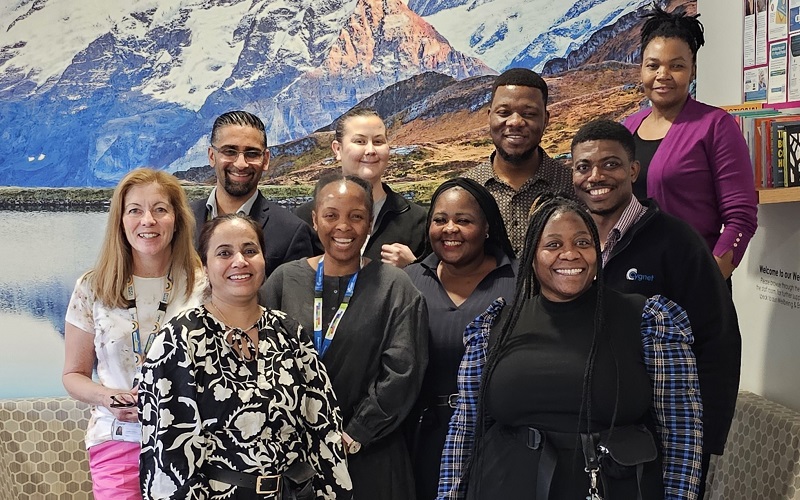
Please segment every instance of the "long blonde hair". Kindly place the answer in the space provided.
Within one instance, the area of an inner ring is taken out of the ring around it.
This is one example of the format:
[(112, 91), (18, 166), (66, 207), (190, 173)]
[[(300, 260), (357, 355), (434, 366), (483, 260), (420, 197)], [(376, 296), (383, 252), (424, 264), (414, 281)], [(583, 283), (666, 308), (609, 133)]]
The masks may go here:
[[(196, 274), (201, 268), (200, 260), (194, 248), (194, 238), (195, 220), (183, 188), (174, 176), (165, 172), (147, 168), (139, 168), (128, 173), (120, 182), (113, 193), (105, 236), (95, 268), (86, 275), (90, 288), (100, 302), (109, 307), (126, 307), (127, 299), (123, 295), (126, 283), (133, 273), (133, 256), (131, 246), (127, 239), (122, 221), (124, 200), (131, 188), (149, 184), (157, 184), (167, 197), (175, 212), (175, 223), (171, 246), (171, 267), (173, 276), (184, 279), (185, 287), (184, 293), (186, 300), (190, 297), (195, 286)], [(176, 284), (182, 281), (177, 279)]]

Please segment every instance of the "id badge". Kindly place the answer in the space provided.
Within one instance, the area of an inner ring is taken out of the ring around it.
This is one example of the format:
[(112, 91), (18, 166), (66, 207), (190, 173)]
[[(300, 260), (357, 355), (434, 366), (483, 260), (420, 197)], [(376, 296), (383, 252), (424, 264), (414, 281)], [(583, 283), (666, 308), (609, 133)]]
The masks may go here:
[(115, 441), (136, 442), (141, 442), (142, 436), (142, 429), (140, 423), (136, 422), (124, 422), (114, 419), (112, 426), (111, 438)]

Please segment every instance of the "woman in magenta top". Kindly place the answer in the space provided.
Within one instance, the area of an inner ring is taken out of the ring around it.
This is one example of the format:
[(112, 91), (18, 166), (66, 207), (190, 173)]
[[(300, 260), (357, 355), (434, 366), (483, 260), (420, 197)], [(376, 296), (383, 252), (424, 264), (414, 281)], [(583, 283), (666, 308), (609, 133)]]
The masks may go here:
[(757, 204), (752, 167), (748, 150), (740, 130), (733, 117), (724, 110), (698, 102), (689, 96), (689, 85), (695, 76), (697, 51), (704, 43), (702, 23), (679, 8), (669, 14), (655, 5), (642, 29), (642, 60), (641, 75), (645, 93), (653, 105), (627, 118), (623, 124), (634, 133), (638, 161), (642, 167), (633, 191), (639, 198), (652, 197), (664, 211), (684, 220), (694, 227), (707, 242), (725, 278), (729, 278), (734, 269), (740, 262), (757, 225)]

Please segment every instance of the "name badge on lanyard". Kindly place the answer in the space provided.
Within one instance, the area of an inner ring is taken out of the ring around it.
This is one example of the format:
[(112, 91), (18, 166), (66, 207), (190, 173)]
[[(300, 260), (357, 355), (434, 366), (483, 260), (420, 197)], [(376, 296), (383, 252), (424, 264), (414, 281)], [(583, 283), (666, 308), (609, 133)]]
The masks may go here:
[(155, 322), (144, 346), (141, 344), (140, 326), (136, 301), (136, 294), (132, 275), (128, 280), (126, 288), (126, 295), (128, 302), (128, 309), (132, 325), (132, 329), (131, 338), (137, 373), (140, 372), (147, 353), (152, 345), (165, 317), (173, 287), (173, 281), (170, 270), (166, 278), (165, 285), (156, 315)]
[(329, 347), (336, 333), (339, 323), (347, 309), (350, 300), (353, 294), (355, 286), (361, 266), (359, 264), (359, 269), (350, 279), (342, 301), (339, 306), (330, 323), (324, 336), (322, 330), (322, 321), (323, 301), (322, 297), (324, 273), (324, 256), (320, 258), (317, 268), (315, 278), (315, 293), (313, 309), (314, 319), (314, 345), (321, 359)]

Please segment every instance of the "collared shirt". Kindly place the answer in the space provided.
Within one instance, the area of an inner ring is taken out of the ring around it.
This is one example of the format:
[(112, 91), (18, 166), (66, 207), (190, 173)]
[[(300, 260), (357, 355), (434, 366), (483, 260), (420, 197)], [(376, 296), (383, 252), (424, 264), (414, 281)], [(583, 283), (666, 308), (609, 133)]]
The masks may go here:
[[(680, 306), (660, 295), (655, 295), (647, 300), (642, 313), (641, 332), (644, 362), (651, 380), (653, 391), (652, 410), (657, 431), (663, 447), (663, 466), (664, 500), (695, 500), (701, 476), (702, 425), (700, 421), (702, 414), (698, 378), (695, 361), (691, 348), (693, 337), (687, 314)], [(465, 498), (467, 486), (465, 482), (465, 466), (469, 460), (474, 441), (481, 376), (486, 361), (490, 330), (506, 303), (503, 298), (498, 298), (466, 328), (464, 335), (465, 353), (458, 371), (458, 399), (442, 454), (437, 500)], [(491, 420), (487, 417), (486, 426), (491, 425)]]
[(647, 210), (638, 200), (635, 196), (631, 195), (631, 201), (621, 215), (618, 221), (610, 231), (603, 247), (601, 256), (603, 267), (607, 262), (609, 257), (614, 247), (622, 238), (625, 234), (634, 224), (640, 220)]
[(525, 236), (527, 229), (530, 209), (535, 199), (545, 192), (566, 193), (572, 198), (574, 193), (571, 170), (560, 161), (551, 158), (539, 147), (539, 153), (542, 159), (536, 174), (525, 182), (517, 191), (499, 178), (493, 168), (493, 162), (496, 152), (492, 153), (489, 160), (467, 171), (463, 176), (474, 180), (482, 184), (493, 196), (497, 202), (505, 224), (508, 235), (517, 256), (522, 255)]
[[(217, 187), (215, 186), (210, 193), (206, 203), (208, 218), (210, 220), (218, 216), (218, 208), (216, 198)], [(249, 215), (257, 197), (258, 193), (258, 188), (253, 194), (236, 212), (239, 213)]]

